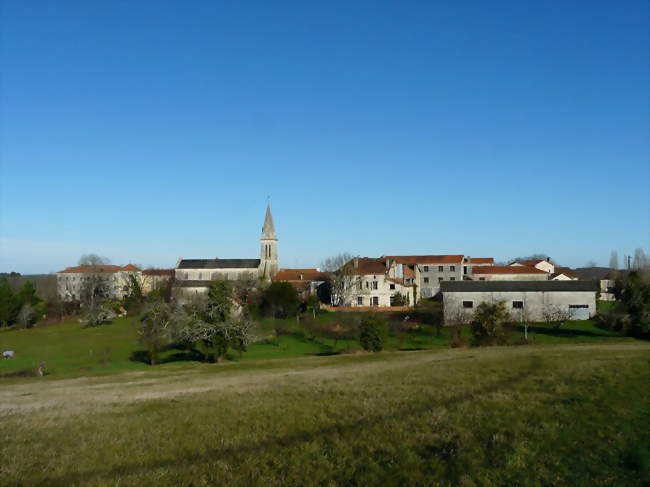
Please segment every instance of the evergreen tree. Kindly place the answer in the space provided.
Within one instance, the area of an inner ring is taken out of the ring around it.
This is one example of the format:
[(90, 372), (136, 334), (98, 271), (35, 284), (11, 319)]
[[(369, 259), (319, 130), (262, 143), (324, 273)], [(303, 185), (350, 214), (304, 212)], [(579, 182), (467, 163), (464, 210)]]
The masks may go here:
[(37, 295), (36, 290), (31, 280), (27, 280), (21, 287), (16, 296), (21, 306), (25, 305), (29, 305), (33, 307), (37, 305), (42, 299)]
[(21, 304), (14, 293), (7, 279), (3, 277), (0, 281), (0, 326), (10, 326), (16, 322), (21, 306)]

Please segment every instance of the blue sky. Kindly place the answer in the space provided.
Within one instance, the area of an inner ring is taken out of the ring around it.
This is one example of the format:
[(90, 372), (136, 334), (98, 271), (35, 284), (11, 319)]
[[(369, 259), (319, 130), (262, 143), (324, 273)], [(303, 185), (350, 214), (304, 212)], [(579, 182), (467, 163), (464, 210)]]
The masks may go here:
[(394, 2), (40, 1), (0, 0), (0, 271), (51, 272), (76, 263), (80, 253), (107, 255), (113, 262), (170, 267), (181, 257), (256, 257), (267, 196), (272, 200), (282, 267), (316, 266), (323, 258), (344, 250), (358, 255), (457, 253), (501, 259), (538, 252), (548, 253), (565, 265), (582, 266), (590, 259), (605, 265), (613, 248), (623, 255), (639, 247), (650, 248), (649, 5), (647, 1), (471, 2)]

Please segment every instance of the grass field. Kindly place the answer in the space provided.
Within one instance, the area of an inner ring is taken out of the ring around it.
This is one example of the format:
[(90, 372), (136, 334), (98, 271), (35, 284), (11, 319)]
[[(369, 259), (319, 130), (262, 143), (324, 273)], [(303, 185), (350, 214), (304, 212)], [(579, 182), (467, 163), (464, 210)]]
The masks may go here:
[(35, 379), (0, 384), (0, 484), (5, 485), (435, 485), (582, 485), (586, 486), (645, 485), (650, 481), (650, 345), (646, 341), (568, 345), (506, 347), (310, 357), (221, 364), (187, 364), (182, 368), (158, 367), (107, 376), (44, 381)]
[[(16, 358), (9, 360), (0, 360), (0, 375), (26, 369), (34, 369), (43, 361), (48, 379), (56, 378), (107, 374), (130, 370), (146, 370), (149, 366), (142, 361), (142, 347), (138, 345), (134, 318), (117, 318), (110, 324), (94, 328), (84, 328), (80, 322), (74, 320), (65, 323), (24, 330), (0, 331), (0, 351), (11, 350), (16, 351)], [(257, 334), (260, 340), (250, 346), (248, 351), (241, 356), (233, 355), (231, 359), (237, 361), (252, 361), (264, 359), (283, 358), (357, 351), (360, 347), (356, 340), (340, 340), (335, 344), (333, 340), (324, 338), (310, 339), (294, 334), (283, 335), (278, 340), (262, 338), (273, 336), (273, 320), (266, 319), (261, 322)], [(569, 322), (557, 331), (541, 324), (529, 328), (529, 338), (536, 344), (556, 344), (634, 341), (634, 339), (621, 337), (616, 333), (596, 328), (591, 321)], [(450, 347), (450, 330), (444, 329), (438, 334), (433, 327), (425, 326), (407, 333), (401, 338), (391, 337), (387, 346), (388, 350), (407, 349), (445, 349)], [(172, 369), (183, 367), (196, 358), (186, 352), (174, 349), (164, 352), (161, 359), (168, 362), (157, 366)], [(327, 313), (320, 316), (319, 320), (332, 322), (337, 320), (337, 313)], [(523, 337), (523, 328), (518, 327), (511, 337), (511, 342), (515, 343)], [(285, 320), (280, 323), (284, 327), (295, 326), (295, 320)]]

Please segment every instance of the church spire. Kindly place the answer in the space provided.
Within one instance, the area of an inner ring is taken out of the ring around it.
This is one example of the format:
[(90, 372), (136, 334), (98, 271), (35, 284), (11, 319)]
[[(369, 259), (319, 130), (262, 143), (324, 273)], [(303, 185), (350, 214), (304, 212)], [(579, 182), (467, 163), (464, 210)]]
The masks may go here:
[(265, 219), (262, 231), (262, 239), (271, 239), (275, 240), (276, 238), (275, 228), (272, 215), (270, 207), (270, 203), (267, 204)]

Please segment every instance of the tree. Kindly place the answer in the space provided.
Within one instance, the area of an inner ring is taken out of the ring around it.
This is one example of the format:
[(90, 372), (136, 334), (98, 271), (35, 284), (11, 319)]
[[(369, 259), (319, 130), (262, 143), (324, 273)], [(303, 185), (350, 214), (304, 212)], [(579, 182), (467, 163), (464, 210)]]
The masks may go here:
[(543, 310), (542, 317), (543, 321), (549, 326), (556, 329), (560, 328), (567, 321), (572, 317), (569, 312), (558, 306), (550, 305), (546, 305)]
[(36, 313), (33, 306), (29, 304), (24, 304), (21, 308), (19, 312), (17, 322), (24, 328), (29, 328), (35, 323), (36, 319)]
[(650, 267), (650, 263), (648, 259), (645, 254), (644, 250), (641, 248), (637, 248), (634, 255), (633, 259), (632, 268), (636, 270), (646, 269)]
[[(535, 253), (525, 256), (517, 257), (504, 262), (496, 263), (499, 265), (507, 265), (513, 262), (528, 260), (545, 260), (550, 257), (544, 253)], [(549, 259), (551, 263), (557, 266), (559, 265), (558, 262), (553, 259)]]
[(598, 313), (596, 320), (604, 327), (621, 332), (626, 335), (646, 338), (650, 336), (650, 272), (633, 270), (626, 275), (619, 275), (615, 281), (614, 292), (616, 302), (613, 309)]
[(490, 345), (504, 341), (505, 335), (504, 325), (509, 319), (509, 315), (506, 309), (505, 302), (490, 303), (482, 302), (477, 308), (472, 318), (471, 327), (474, 343), (478, 345)]
[(278, 318), (284, 318), (294, 316), (297, 314), (300, 303), (300, 299), (296, 290), (290, 283), (284, 282), (274, 282), (264, 290), (262, 297), (262, 306), (266, 314)]
[(170, 342), (172, 334), (172, 325), (177, 318), (170, 304), (163, 301), (157, 301), (147, 305), (143, 314), (140, 320), (140, 326), (138, 329), (138, 335), (139, 343), (146, 347), (148, 353), (150, 365), (155, 365), (158, 361), (158, 355), (162, 348)]
[(388, 329), (386, 321), (382, 316), (371, 314), (362, 321), (359, 330), (359, 340), (363, 350), (377, 352), (383, 350), (388, 334)]
[(357, 277), (353, 272), (353, 267), (352, 263), (353, 257), (351, 254), (344, 252), (332, 257), (327, 258), (321, 263), (321, 267), (325, 272), (329, 273), (329, 287), (330, 301), (333, 306), (344, 306), (348, 305), (354, 292), (354, 287), (356, 283)]
[(41, 298), (37, 295), (36, 290), (31, 280), (26, 280), (19, 290), (16, 296), (21, 305), (25, 305), (36, 306), (40, 301), (41, 303)]
[(0, 280), (0, 326), (10, 326), (16, 322), (21, 306), (21, 304), (14, 293), (8, 281), (4, 276)]
[(590, 260), (586, 262), (585, 267), (589, 268), (592, 267), (597, 267), (597, 262), (594, 261), (594, 260)]
[(614, 270), (620, 269), (619, 268), (619, 259), (618, 254), (614, 249), (611, 253), (611, 255), (609, 263), (609, 267)]
[(305, 301), (306, 308), (311, 311), (312, 311), (313, 317), (314, 319), (316, 316), (316, 312), (321, 309), (320, 308), (320, 301), (319, 297), (315, 294), (310, 294)]
[(407, 297), (399, 292), (392, 296), (391, 302), (391, 306), (406, 306), (408, 303)]
[(86, 305), (92, 310), (108, 296), (109, 292), (109, 287), (108, 280), (102, 270), (101, 266), (109, 264), (109, 260), (104, 257), (100, 257), (95, 254), (88, 254), (80, 256), (79, 263), (80, 266), (86, 266), (87, 270), (82, 277), (82, 286), (80, 294), (82, 304)]
[(242, 352), (246, 350), (247, 346), (253, 340), (252, 329), (252, 324), (245, 312), (236, 310), (232, 287), (229, 281), (218, 281), (212, 284), (207, 296), (202, 296), (187, 304), (183, 312), (178, 315), (178, 330), (175, 334), (175, 338), (179, 341), (193, 344), (199, 348), (208, 360), (220, 362), (225, 358), (229, 348)]

